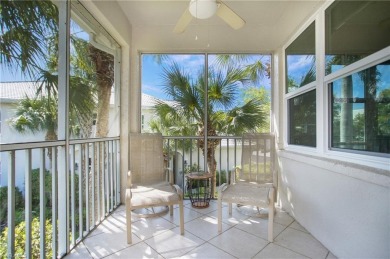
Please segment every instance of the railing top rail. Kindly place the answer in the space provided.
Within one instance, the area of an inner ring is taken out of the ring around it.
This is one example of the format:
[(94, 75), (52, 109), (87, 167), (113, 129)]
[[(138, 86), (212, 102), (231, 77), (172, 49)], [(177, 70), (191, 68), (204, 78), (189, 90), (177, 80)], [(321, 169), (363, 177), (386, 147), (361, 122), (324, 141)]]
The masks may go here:
[[(0, 144), (0, 152), (14, 151), (18, 150), (33, 149), (43, 148), (54, 147), (63, 146), (66, 144), (65, 140), (60, 140), (62, 141), (48, 141), (34, 142), (18, 143), (14, 143)], [(84, 139), (70, 140), (69, 143), (70, 145), (88, 143), (93, 143), (109, 141), (115, 140), (119, 140), (121, 138), (119, 137), (108, 137), (106, 138), (96, 138)]]
[[(164, 139), (203, 139), (203, 137), (201, 136), (163, 136)], [(209, 139), (242, 139), (242, 136), (208, 136)]]
[(0, 152), (8, 151), (12, 151), (28, 149), (42, 148), (51, 147), (61, 146), (65, 145), (65, 141), (63, 140), (61, 141), (51, 141), (37, 142), (17, 143), (1, 144), (0, 147)]

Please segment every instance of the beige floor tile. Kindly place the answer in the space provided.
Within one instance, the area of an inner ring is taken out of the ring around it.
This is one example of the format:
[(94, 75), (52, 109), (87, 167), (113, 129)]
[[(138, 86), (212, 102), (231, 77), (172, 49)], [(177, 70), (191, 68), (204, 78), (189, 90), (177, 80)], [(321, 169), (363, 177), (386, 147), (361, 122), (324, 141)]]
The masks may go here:
[(305, 233), (301, 231), (290, 228), (285, 229), (275, 240), (275, 244), (288, 248), (296, 252), (304, 255), (311, 258), (326, 258), (328, 251), (322, 244), (309, 234)]
[(70, 254), (69, 254), (65, 257), (66, 259), (81, 258), (90, 259), (88, 258), (93, 258), (88, 251), (88, 250), (82, 242), (81, 242), (72, 250)]
[(290, 224), (294, 222), (294, 218), (293, 218), (286, 212), (277, 208), (274, 217), (274, 222), (278, 223), (285, 226), (289, 226)]
[[(206, 241), (207, 241), (215, 237), (219, 234), (218, 232), (217, 219), (216, 217), (204, 216), (200, 218), (199, 218), (187, 223), (185, 226), (186, 231), (187, 231)], [(231, 227), (231, 226), (228, 225), (224, 223), (222, 223), (222, 231), (224, 231)]]
[(250, 258), (254, 256), (269, 243), (263, 239), (236, 228), (232, 228), (219, 235), (208, 242), (213, 245), (234, 256), (240, 258)]
[(126, 229), (126, 226), (125, 217), (117, 217), (109, 216), (108, 218), (103, 221), (100, 225), (98, 225), (96, 229), (92, 232), (90, 234), (88, 237), (90, 237), (104, 233), (119, 233), (124, 231), (122, 230)]
[(179, 257), (201, 245), (205, 242), (201, 239), (186, 231), (184, 235), (180, 235), (180, 231), (178, 227), (177, 228), (166, 231), (158, 235), (152, 237), (144, 241), (144, 242), (150, 246), (165, 258)]
[[(232, 211), (232, 215), (229, 215), (229, 212), (227, 204), (224, 206), (222, 208), (222, 222), (229, 225), (233, 226), (242, 222), (248, 219), (250, 217), (247, 215), (243, 214), (237, 210), (236, 206), (237, 205), (233, 204)], [(211, 212), (207, 215), (210, 216), (217, 217), (218, 215), (218, 211), (216, 210)]]
[(329, 252), (326, 258), (327, 259), (337, 259), (337, 258), (333, 253)]
[(105, 258), (109, 259), (120, 258), (133, 259), (137, 259), (141, 258), (146, 259), (150, 258), (157, 259), (163, 259), (163, 257), (161, 256), (154, 250), (149, 246), (143, 242), (141, 242), (137, 244), (124, 249)]
[(213, 258), (218, 259), (216, 258), (230, 259), (234, 259), (235, 257), (216, 247), (208, 243), (206, 243), (202, 245), (189, 252), (181, 257), (179, 258), (183, 259), (200, 258), (200, 259), (204, 258), (208, 258), (212, 259)]
[[(198, 212), (189, 208), (185, 207), (184, 211), (183, 209), (184, 221), (185, 223), (191, 221), (204, 215), (204, 214)], [(179, 226), (180, 222), (180, 218), (179, 207), (175, 208), (172, 217), (168, 212), (166, 215), (162, 216), (164, 219), (168, 220), (173, 223)]]
[(252, 258), (275, 258), (279, 259), (286, 258), (308, 258), (291, 250), (272, 243), (269, 243), (263, 250), (254, 257)]
[(134, 234), (138, 236), (141, 240), (144, 240), (153, 236), (153, 235), (157, 235), (163, 232), (176, 227), (176, 225), (163, 218), (159, 217), (154, 217), (156, 218), (143, 218), (136, 222), (132, 224), (132, 230)]
[[(235, 226), (237, 228), (247, 232), (262, 238), (268, 240), (268, 220), (257, 218), (250, 218), (246, 220)], [(275, 222), (273, 224), (273, 236), (274, 238), (280, 234), (280, 233), (287, 227), (282, 225)]]
[(186, 205), (185, 206), (185, 207), (190, 208), (202, 214), (207, 214), (209, 213), (217, 210), (217, 201), (213, 200), (211, 200), (209, 206), (210, 207), (204, 208), (196, 208), (192, 207), (191, 203), (190, 203)]
[(295, 221), (288, 227), (290, 227), (297, 230), (307, 233), (310, 233), (296, 221)]
[[(131, 246), (127, 242), (125, 229), (120, 232), (116, 232), (104, 233), (90, 237), (86, 238), (84, 241), (85, 246), (86, 246), (93, 258), (101, 258), (119, 251), (125, 248)], [(133, 233), (132, 238), (133, 244), (136, 244), (142, 241)]]

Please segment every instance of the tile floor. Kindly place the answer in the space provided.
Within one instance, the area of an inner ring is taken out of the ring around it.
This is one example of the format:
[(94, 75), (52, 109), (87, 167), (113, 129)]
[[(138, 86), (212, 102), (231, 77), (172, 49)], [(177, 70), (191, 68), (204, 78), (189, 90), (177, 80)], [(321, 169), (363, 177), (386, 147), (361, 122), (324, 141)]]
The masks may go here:
[(223, 232), (218, 235), (217, 226), (217, 201), (212, 201), (209, 208), (203, 209), (193, 209), (187, 199), (184, 203), (185, 236), (179, 234), (179, 210), (175, 207), (173, 217), (168, 214), (161, 217), (149, 218), (143, 218), (133, 217), (133, 245), (127, 245), (126, 238), (125, 211), (124, 206), (120, 207), (104, 221), (81, 243), (66, 257), (67, 259), (76, 258), (325, 258), (336, 258), (321, 243), (314, 238), (297, 222), (285, 212), (278, 209), (274, 221), (274, 243), (267, 242), (267, 220), (256, 217), (251, 217), (244, 215), (233, 208), (233, 214), (229, 218), (227, 206), (223, 209)]

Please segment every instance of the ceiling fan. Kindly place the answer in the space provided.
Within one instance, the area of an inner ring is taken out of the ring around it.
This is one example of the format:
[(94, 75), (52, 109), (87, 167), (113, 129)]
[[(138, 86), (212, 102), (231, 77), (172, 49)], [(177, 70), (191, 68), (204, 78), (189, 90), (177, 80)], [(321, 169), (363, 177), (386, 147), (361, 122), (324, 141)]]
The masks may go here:
[(193, 18), (202, 19), (206, 19), (212, 17), (215, 13), (231, 27), (236, 30), (241, 28), (246, 22), (239, 16), (230, 8), (220, 0), (191, 0), (188, 8), (184, 12), (177, 23), (173, 31), (175, 33), (179, 34), (185, 31), (186, 28), (189, 24)]

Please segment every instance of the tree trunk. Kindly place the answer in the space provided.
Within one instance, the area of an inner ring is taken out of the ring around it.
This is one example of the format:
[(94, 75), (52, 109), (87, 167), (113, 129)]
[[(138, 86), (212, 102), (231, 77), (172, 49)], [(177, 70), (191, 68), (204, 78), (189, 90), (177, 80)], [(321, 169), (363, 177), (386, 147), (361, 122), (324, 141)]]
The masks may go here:
[[(45, 140), (48, 141), (54, 141), (58, 140), (58, 137), (54, 129), (48, 129), (45, 136)], [(50, 146), (47, 150), (47, 155), (51, 163), (52, 159), (52, 149)]]
[(109, 123), (109, 111), (110, 105), (111, 89), (113, 85), (114, 81), (114, 57), (108, 53), (94, 47), (95, 46), (90, 45), (89, 48), (90, 52), (90, 56), (95, 65), (97, 81), (98, 103), (97, 113), (96, 132), (96, 137), (106, 137), (108, 133), (109, 129), (108, 125)]
[[(215, 159), (215, 151), (216, 147), (220, 144), (220, 140), (218, 139), (208, 139), (207, 142), (207, 159), (207, 171), (213, 175), (212, 180), (213, 178), (212, 191), (211, 189), (212, 195), (213, 199), (215, 195), (216, 185), (216, 173), (217, 163)], [(216, 131), (216, 130), (212, 128), (211, 123), (210, 124), (209, 122), (207, 131), (208, 131), (207, 137), (217, 136)], [(198, 141), (198, 145), (201, 149), (203, 153), (203, 157), (205, 154), (205, 143), (204, 138), (203, 138)], [(198, 131), (198, 135), (203, 137), (205, 136), (204, 127), (202, 127), (204, 126), (200, 127)]]

